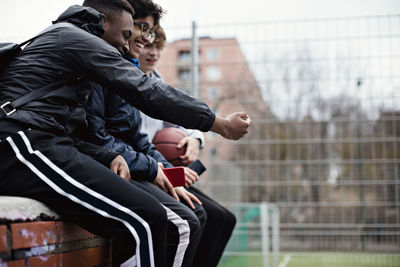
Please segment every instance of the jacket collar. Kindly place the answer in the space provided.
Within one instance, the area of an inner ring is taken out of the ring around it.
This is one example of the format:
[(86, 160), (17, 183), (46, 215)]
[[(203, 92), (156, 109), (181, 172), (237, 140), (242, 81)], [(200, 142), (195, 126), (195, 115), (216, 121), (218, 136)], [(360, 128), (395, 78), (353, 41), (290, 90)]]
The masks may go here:
[(140, 64), (138, 60), (133, 58), (127, 57), (125, 58), (134, 65), (139, 68), (140, 66)]

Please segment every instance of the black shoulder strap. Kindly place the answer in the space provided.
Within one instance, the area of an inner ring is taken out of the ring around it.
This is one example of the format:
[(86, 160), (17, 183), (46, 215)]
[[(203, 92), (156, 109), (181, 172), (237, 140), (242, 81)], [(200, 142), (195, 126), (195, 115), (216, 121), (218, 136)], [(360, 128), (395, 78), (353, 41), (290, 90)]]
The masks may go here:
[(53, 90), (51, 89), (57, 88), (67, 82), (66, 80), (61, 80), (51, 84), (49, 84), (36, 90), (32, 91), (27, 94), (20, 97), (12, 101), (11, 100), (11, 105), (15, 108), (17, 108), (29, 102), (40, 98), (49, 92)]
[(31, 101), (36, 100), (40, 98), (53, 90), (69, 81), (70, 80), (62, 80), (56, 82), (52, 84), (49, 84), (36, 90), (30, 92), (12, 101), (8, 101), (0, 105), (0, 110), (1, 108), (2, 112), (0, 112), (0, 118), (3, 118), (4, 116), (8, 116), (15, 112), (17, 108), (22, 106)]
[[(17, 108), (22, 106), (27, 103), (42, 97), (56, 88), (61, 85), (65, 84), (69, 81), (71, 81), (71, 79), (67, 80), (61, 80), (51, 84), (49, 84), (36, 90), (30, 92), (12, 101), (8, 101), (0, 105), (0, 110), (3, 112), (0, 112), (0, 118), (3, 118), (4, 116), (8, 116), (15, 112)], [(49, 27), (34, 37), (18, 45), (21, 47), (31, 42), (35, 39), (56, 28), (68, 26), (66, 27), (76, 27), (69, 23), (63, 22), (62, 23), (58, 23)]]

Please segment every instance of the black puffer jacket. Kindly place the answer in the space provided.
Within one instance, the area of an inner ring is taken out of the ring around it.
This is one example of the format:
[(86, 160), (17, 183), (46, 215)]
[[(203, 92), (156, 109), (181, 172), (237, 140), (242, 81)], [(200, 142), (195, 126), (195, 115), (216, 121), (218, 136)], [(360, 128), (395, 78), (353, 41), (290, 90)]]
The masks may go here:
[(134, 179), (144, 179), (153, 182), (158, 172), (158, 162), (163, 163), (164, 167), (173, 167), (162, 155), (148, 139), (147, 134), (141, 132), (141, 127), (142, 123), (139, 111), (127, 103), (118, 96), (99, 86), (94, 88), (86, 108), (89, 127), (90, 131), (87, 140), (94, 144), (111, 149), (119, 153), (123, 156), (129, 167), (131, 175)]
[(93, 9), (79, 6), (72, 6), (63, 13), (56, 22), (70, 22), (78, 27), (63, 27), (57, 28), (34, 40), (0, 75), (0, 104), (18, 97), (47, 84), (63, 79), (69, 81), (61, 90), (56, 90), (41, 99), (28, 104), (8, 117), (0, 120), (11, 120), (20, 122), (47, 131), (58, 131), (69, 135), (77, 127), (85, 124), (85, 113), (83, 107), (89, 94), (88, 85), (92, 82), (100, 84), (123, 98), (131, 104), (150, 116), (190, 128), (208, 131), (214, 122), (216, 116), (206, 104), (154, 79), (150, 79), (137, 68), (127, 61), (123, 59), (118, 50), (111, 46), (99, 37), (103, 32), (103, 22), (101, 14)]

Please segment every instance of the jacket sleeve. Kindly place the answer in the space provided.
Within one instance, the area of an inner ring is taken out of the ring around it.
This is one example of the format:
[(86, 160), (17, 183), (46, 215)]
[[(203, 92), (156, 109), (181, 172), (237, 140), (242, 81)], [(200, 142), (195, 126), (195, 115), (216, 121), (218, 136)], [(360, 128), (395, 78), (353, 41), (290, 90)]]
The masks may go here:
[(204, 135), (201, 131), (197, 130), (190, 129), (186, 129), (186, 130), (188, 133), (188, 135), (199, 140), (200, 142), (200, 149), (203, 149), (205, 145), (205, 140)]
[(89, 79), (98, 83), (109, 90), (117, 94), (134, 106), (149, 116), (174, 123), (190, 129), (197, 129), (203, 131), (209, 131), (215, 120), (215, 114), (203, 101), (193, 98), (182, 92), (168, 85), (149, 77), (122, 57), (116, 49), (101, 39), (84, 31), (78, 32), (74, 29), (65, 29), (59, 33), (60, 46), (59, 49), (63, 58), (70, 66), (74, 71), (83, 75)]
[(168, 162), (160, 152), (156, 150), (155, 145), (151, 143), (148, 139), (148, 135), (142, 131), (142, 119), (139, 112), (137, 110), (138, 124), (137, 130), (135, 135), (131, 135), (131, 137), (135, 137), (131, 140), (131, 144), (135, 144), (134, 145), (135, 150), (140, 151), (151, 157), (157, 161), (157, 162), (161, 162), (165, 168), (173, 167), (173, 165)]
[[(187, 129), (181, 126), (177, 125), (167, 122), (163, 122), (163, 128), (170, 127), (177, 127), (181, 129), (187, 133), (187, 134), (193, 138), (198, 139), (200, 142), (200, 149), (203, 149), (205, 145), (205, 140), (204, 135), (201, 131), (194, 129)], [(163, 81), (163, 79), (160, 73), (155, 69), (154, 69), (151, 74), (152, 74), (152, 78), (156, 79), (160, 81)]]
[(187, 129), (178, 125), (173, 124), (168, 122), (164, 122), (163, 124), (163, 128), (170, 127), (176, 127), (182, 130), (187, 133), (187, 135), (197, 139), (200, 141), (200, 149), (203, 149), (205, 145), (205, 140), (204, 135), (201, 131), (193, 129)]
[[(97, 85), (92, 91), (92, 95), (89, 99), (86, 107), (88, 124), (90, 132), (87, 138), (90, 142), (113, 150), (123, 156), (129, 167), (131, 175), (134, 179), (143, 179), (152, 182), (156, 176), (158, 169), (157, 160), (152, 158), (151, 156), (137, 151), (131, 146), (128, 144), (134, 144), (118, 138), (124, 135), (128, 136), (135, 134), (134, 130), (129, 127), (117, 129), (115, 131), (119, 133), (117, 138), (107, 126), (112, 123), (108, 121), (108, 117), (107, 110), (108, 106), (114, 106), (107, 102), (108, 96), (108, 91)], [(118, 121), (118, 116), (114, 117), (111, 118)], [(119, 119), (129, 119), (129, 117)]]
[(101, 163), (105, 166), (109, 168), (111, 163), (119, 153), (116, 152), (110, 149), (90, 143), (84, 141), (76, 137), (72, 137), (74, 141), (74, 146), (81, 152), (91, 157), (95, 160)]

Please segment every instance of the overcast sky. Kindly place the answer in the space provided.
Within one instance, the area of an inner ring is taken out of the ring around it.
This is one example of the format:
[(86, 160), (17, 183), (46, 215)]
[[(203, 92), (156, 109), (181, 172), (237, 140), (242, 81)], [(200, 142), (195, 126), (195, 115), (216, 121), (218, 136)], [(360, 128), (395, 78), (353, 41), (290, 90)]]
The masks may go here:
[[(242, 1), (222, 0), (154, 0), (167, 11), (161, 22), (167, 34), (169, 42), (177, 38), (187, 37), (190, 33), (190, 26), (193, 20), (199, 25), (199, 35), (203, 34), (200, 30), (206, 30), (207, 36), (218, 37), (235, 37), (240, 41), (262, 42), (259, 38), (278, 38), (283, 29), (267, 29), (268, 34), (259, 33), (253, 34), (249, 33), (252, 23), (258, 22), (281, 21), (288, 20), (351, 17), (385, 15), (400, 15), (400, 0), (269, 0), (246, 0)], [(1, 0), (0, 15), (0, 42), (21, 42), (35, 35), (46, 27), (71, 5), (82, 4), (83, 0)], [(378, 94), (380, 100), (390, 99), (391, 106), (398, 106), (398, 94), (393, 86), (372, 86), (364, 88), (364, 92), (372, 96), (372, 91)], [(263, 56), (266, 52), (280, 55), (276, 50), (258, 51), (253, 57), (250, 50), (241, 42), (244, 51), (249, 62)], [(398, 57), (389, 62), (395, 67), (387, 67), (387, 63), (373, 64), (382, 70), (393, 70), (398, 71)], [(374, 76), (374, 68), (370, 67), (365, 75)], [(380, 49), (386, 47), (384, 42), (376, 46)], [(265, 77), (256, 73), (258, 80), (262, 81)], [(371, 53), (370, 49), (373, 45), (368, 43), (365, 47)], [(250, 38), (243, 38), (240, 34), (250, 34)], [(241, 28), (241, 23), (250, 23)], [(182, 33), (176, 27), (184, 28)], [(285, 28), (282, 33), (290, 32)], [(398, 46), (392, 38), (393, 45)], [(396, 24), (389, 27), (400, 27)], [(234, 23), (233, 27), (229, 27), (230, 23)], [(257, 27), (259, 31), (264, 28)], [(357, 46), (362, 48), (362, 43)], [(233, 34), (228, 29), (233, 30)], [(388, 90), (384, 92), (382, 88)]]
[[(168, 12), (161, 22), (166, 30), (172, 26), (189, 26), (194, 19), (200, 25), (204, 25), (234, 22), (247, 22), (294, 19), (375, 15), (400, 14), (400, 0), (273, 0), (247, 0), (243, 1), (221, 0), (155, 0)], [(1, 0), (0, 19), (0, 41), (19, 41), (35, 34), (50, 24), (62, 12), (69, 6), (75, 4), (81, 4), (84, 0)]]

